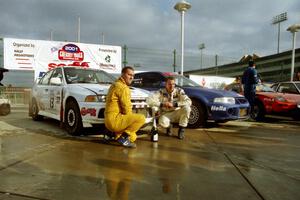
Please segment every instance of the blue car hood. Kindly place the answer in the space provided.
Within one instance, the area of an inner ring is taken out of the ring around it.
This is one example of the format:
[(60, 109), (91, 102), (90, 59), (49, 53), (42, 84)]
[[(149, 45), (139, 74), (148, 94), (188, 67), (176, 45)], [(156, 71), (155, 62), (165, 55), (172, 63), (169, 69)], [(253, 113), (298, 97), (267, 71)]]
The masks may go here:
[(183, 87), (183, 88), (188, 96), (190, 97), (199, 96), (199, 95), (204, 96), (208, 99), (212, 99), (218, 97), (240, 97), (240, 95), (234, 92), (232, 92), (224, 90), (211, 89), (207, 88), (197, 87)]

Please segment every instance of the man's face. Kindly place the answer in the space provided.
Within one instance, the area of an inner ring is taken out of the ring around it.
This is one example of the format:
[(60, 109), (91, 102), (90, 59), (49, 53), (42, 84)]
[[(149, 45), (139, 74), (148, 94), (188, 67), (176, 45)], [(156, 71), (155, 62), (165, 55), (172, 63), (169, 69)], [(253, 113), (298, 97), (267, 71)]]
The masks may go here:
[(132, 82), (134, 78), (134, 71), (130, 69), (127, 69), (126, 72), (125, 71), (122, 75), (122, 77), (125, 81), (128, 86), (131, 85)]
[(172, 80), (168, 79), (166, 83), (166, 89), (169, 93), (173, 91), (175, 87), (175, 80)]

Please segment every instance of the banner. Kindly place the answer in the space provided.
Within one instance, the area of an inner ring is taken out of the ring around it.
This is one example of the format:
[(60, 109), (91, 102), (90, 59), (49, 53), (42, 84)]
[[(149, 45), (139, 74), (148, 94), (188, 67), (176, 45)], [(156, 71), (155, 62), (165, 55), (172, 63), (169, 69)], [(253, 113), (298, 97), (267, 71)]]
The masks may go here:
[(39, 77), (40, 75), (49, 70), (58, 66), (78, 66), (104, 70), (110, 73), (121, 73), (122, 64), (121, 61), (121, 46), (100, 45), (80, 43), (54, 41), (32, 40), (8, 38), (4, 38), (4, 68), (16, 70), (35, 70), (35, 78)]

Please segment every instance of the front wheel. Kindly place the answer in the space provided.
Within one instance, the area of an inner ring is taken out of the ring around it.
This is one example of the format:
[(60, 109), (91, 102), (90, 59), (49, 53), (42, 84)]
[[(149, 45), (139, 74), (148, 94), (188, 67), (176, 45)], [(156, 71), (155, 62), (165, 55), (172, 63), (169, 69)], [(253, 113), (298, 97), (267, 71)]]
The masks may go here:
[(202, 127), (206, 125), (207, 117), (207, 115), (204, 109), (204, 107), (196, 100), (194, 99), (192, 100), (191, 111), (188, 126), (191, 128), (195, 128)]
[(65, 122), (64, 122), (67, 132), (71, 135), (77, 136), (82, 134), (83, 127), (82, 123), (82, 119), (80, 113), (77, 103), (74, 101), (69, 101), (68, 103), (67, 101), (65, 112)]
[(253, 111), (249, 111), (251, 112), (250, 116), (257, 121), (263, 121), (265, 118), (265, 109), (263, 103), (259, 101), (256, 101), (254, 107)]

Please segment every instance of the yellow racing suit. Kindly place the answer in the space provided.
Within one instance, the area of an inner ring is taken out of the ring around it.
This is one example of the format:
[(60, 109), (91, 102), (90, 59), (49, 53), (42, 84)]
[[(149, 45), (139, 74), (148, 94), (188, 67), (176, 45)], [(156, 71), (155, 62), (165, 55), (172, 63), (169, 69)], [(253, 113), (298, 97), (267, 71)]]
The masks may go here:
[(112, 84), (108, 92), (106, 100), (105, 115), (105, 125), (107, 129), (115, 133), (116, 139), (118, 139), (124, 132), (128, 134), (131, 142), (133, 142), (137, 139), (136, 133), (145, 123), (145, 119), (144, 115), (140, 114), (132, 113), (131, 94), (130, 88), (126, 84), (123, 78), (121, 76), (116, 82)]

